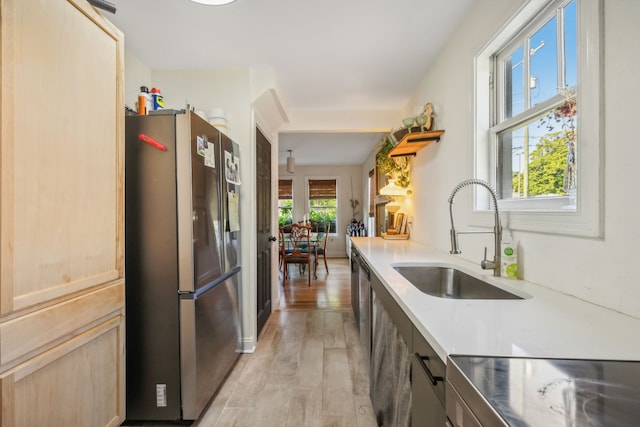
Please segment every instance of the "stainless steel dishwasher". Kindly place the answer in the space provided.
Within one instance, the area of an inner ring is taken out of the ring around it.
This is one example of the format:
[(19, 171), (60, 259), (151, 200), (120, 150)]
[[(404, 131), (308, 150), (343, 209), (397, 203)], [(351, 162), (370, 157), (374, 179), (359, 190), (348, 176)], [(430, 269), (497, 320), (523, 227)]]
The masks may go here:
[(361, 341), (364, 349), (367, 355), (367, 360), (370, 360), (371, 352), (371, 301), (370, 278), (370, 268), (360, 255), (357, 259), (359, 267), (359, 287), (359, 301), (358, 310), (359, 318), (358, 322)]
[(359, 266), (358, 259), (359, 255), (356, 249), (352, 247), (351, 252), (350, 260), (351, 268), (351, 304), (355, 319), (356, 323), (359, 326)]

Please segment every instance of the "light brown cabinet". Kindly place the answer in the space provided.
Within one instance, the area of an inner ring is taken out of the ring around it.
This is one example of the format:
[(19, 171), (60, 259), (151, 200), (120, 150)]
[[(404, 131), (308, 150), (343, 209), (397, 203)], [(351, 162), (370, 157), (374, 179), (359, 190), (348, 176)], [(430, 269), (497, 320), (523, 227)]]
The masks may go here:
[(119, 425), (124, 417), (124, 360), (123, 171), (124, 112), (123, 87), (123, 38), (119, 31), (83, 0), (1, 0), (0, 5), (2, 51), (1, 56), (0, 214), (0, 347), (1, 427), (54, 425), (77, 426)]

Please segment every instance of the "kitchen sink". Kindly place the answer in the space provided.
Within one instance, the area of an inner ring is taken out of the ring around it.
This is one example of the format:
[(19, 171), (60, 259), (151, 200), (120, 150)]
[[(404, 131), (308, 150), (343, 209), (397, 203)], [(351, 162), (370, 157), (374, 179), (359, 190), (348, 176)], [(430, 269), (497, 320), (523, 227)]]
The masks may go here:
[(523, 298), (505, 290), (492, 285), (484, 280), (474, 277), (454, 268), (435, 266), (394, 266), (394, 269), (397, 271), (419, 290), (425, 293), (436, 297), (456, 299), (523, 299)]

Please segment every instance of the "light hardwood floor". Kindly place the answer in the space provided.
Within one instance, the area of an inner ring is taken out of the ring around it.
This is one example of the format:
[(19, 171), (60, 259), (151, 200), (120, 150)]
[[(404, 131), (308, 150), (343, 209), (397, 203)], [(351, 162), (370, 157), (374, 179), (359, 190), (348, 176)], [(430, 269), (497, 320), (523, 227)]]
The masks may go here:
[(350, 263), (347, 258), (328, 259), (329, 273), (327, 273), (322, 260), (317, 267), (317, 279), (312, 279), (309, 287), (306, 274), (300, 274), (295, 265), (290, 267), (290, 277), (283, 282), (282, 273), (280, 271), (279, 289), (281, 310), (304, 309), (329, 310), (351, 310)]
[(353, 314), (350, 307), (350, 270), (348, 259), (329, 259), (330, 274), (326, 274), (323, 264), (318, 266), (318, 279), (313, 281), (311, 287), (307, 287), (306, 276), (293, 273), (283, 288), (280, 280), (282, 309), (273, 313), (264, 329), (254, 353), (242, 355), (225, 383), (201, 418), (194, 426), (200, 427), (245, 426), (249, 427), (318, 426), (376, 426), (368, 391), (369, 383), (368, 364), (364, 356)]

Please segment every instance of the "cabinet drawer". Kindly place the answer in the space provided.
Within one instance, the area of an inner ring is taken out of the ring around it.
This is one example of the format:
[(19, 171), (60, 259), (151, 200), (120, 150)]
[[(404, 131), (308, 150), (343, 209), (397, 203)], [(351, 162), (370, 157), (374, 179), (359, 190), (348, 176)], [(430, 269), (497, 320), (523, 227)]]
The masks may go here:
[(124, 419), (124, 315), (116, 316), (77, 336), (31, 359), (0, 376), (1, 401), (0, 426), (119, 426)]
[(440, 396), (440, 392), (444, 393), (444, 379), (439, 380), (435, 386), (432, 384), (432, 380), (421, 365), (424, 361), (415, 354), (412, 360), (411, 375), (412, 399), (411, 416), (412, 426), (437, 427), (442, 427), (445, 423), (445, 418), (444, 395)]
[[(434, 377), (438, 377), (445, 378), (446, 370), (446, 365), (439, 357), (434, 350), (418, 330), (414, 327), (412, 327), (413, 353), (419, 354), (422, 360)], [(442, 404), (444, 406), (445, 398), (445, 390), (444, 381), (438, 381), (437, 385), (434, 385), (435, 392)]]
[(88, 327), (115, 313), (123, 311), (124, 303), (124, 285), (121, 281), (93, 291), (16, 318), (5, 322), (0, 322), (0, 361), (4, 371), (8, 365), (12, 366), (21, 360), (47, 348), (66, 338), (76, 335)]
[(433, 348), (416, 328), (414, 326), (412, 330), (413, 336), (413, 352), (418, 354), (429, 359), (426, 363), (429, 368), (435, 375), (445, 377), (446, 365), (444, 361), (442, 361)]
[(471, 410), (455, 389), (451, 384), (446, 384), (446, 413), (449, 424), (453, 427), (482, 427), (482, 425), (474, 415)]

